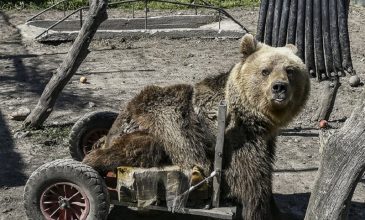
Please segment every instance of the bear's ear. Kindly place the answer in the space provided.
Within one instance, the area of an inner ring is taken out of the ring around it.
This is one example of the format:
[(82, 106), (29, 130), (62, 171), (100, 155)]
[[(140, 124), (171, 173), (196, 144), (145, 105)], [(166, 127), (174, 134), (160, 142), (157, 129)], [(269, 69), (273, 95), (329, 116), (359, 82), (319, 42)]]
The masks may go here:
[(291, 49), (289, 50), (293, 50), (291, 51), (295, 54), (297, 54), (298, 50), (296, 46), (292, 44), (288, 44), (284, 47)]
[(254, 36), (250, 34), (246, 34), (242, 37), (240, 47), (240, 51), (243, 55), (244, 60), (245, 59), (253, 53), (258, 49), (258, 43), (254, 37)]

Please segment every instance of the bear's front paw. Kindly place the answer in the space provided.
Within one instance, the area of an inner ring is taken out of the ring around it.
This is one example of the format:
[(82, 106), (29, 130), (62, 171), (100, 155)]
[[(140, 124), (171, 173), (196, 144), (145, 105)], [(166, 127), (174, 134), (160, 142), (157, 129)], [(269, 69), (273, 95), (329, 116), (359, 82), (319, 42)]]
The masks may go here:
[[(199, 166), (195, 165), (192, 169), (190, 182), (190, 186), (193, 186), (204, 180), (205, 178), (203, 169)], [(204, 182), (198, 189), (200, 190), (204, 190), (208, 188), (208, 182)]]

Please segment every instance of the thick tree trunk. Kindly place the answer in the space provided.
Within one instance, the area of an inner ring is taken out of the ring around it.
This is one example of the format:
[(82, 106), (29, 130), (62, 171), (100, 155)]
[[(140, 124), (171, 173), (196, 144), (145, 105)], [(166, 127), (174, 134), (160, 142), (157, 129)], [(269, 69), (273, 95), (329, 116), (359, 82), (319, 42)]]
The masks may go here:
[(88, 48), (91, 41), (100, 24), (107, 19), (107, 0), (92, 0), (90, 5), (89, 14), (69, 52), (60, 67), (59, 67), (46, 86), (36, 106), (31, 113), (26, 119), (24, 123), (25, 127), (39, 128), (48, 117), (52, 111), (58, 96), (62, 90), (77, 70), (83, 61), (89, 53)]
[[(352, 195), (357, 183), (365, 169), (365, 90), (361, 96), (362, 98), (355, 108), (351, 116), (346, 122), (343, 127), (327, 139), (320, 141), (324, 145), (323, 154), (317, 178), (309, 203), (305, 219), (308, 220), (313, 220), (332, 219), (330, 220), (346, 219), (348, 208)], [(325, 135), (321, 135), (323, 138)]]

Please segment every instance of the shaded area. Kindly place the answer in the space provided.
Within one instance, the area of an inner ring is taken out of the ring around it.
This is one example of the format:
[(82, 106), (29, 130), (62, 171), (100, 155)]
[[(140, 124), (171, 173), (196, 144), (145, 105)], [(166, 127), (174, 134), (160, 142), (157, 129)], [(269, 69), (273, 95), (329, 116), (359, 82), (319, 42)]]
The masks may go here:
[(19, 153), (14, 150), (15, 146), (11, 133), (1, 111), (0, 112), (0, 168), (1, 166), (0, 173), (0, 188), (5, 187), (22, 186), (25, 184), (26, 178), (25, 174), (23, 172), (24, 164), (22, 158)]
[[(274, 197), (277, 204), (281, 211), (294, 214), (299, 219), (304, 219), (306, 211), (310, 196), (310, 193), (296, 193), (294, 194), (274, 194)], [(365, 203), (353, 202), (351, 202), (350, 212), (349, 217), (350, 220), (361, 220), (365, 219), (365, 212), (363, 211), (365, 208)]]

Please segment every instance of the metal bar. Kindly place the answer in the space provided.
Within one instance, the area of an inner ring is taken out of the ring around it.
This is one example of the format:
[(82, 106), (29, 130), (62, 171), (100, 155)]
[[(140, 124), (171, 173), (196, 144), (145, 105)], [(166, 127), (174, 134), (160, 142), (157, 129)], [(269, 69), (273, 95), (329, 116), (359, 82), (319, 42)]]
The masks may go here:
[(219, 207), (220, 195), (221, 176), (222, 166), (223, 156), (224, 136), (225, 132), (226, 116), (227, 106), (225, 101), (221, 101), (218, 108), (218, 127), (216, 144), (215, 148), (215, 152), (214, 169), (217, 173), (213, 180), (213, 189), (212, 206), (215, 207)]
[(195, 11), (195, 15), (197, 15), (197, 7), (195, 5), (196, 1), (194, 0), (193, 2)]
[(132, 18), (135, 18), (135, 6), (136, 5), (132, 4)]
[[(194, 4), (187, 3), (177, 2), (166, 0), (147, 0), (149, 1), (174, 4), (177, 5), (190, 6), (200, 8), (204, 8), (211, 9), (219, 11), (228, 18), (230, 19), (242, 28), (245, 32), (249, 33), (249, 30), (245, 28), (242, 24), (235, 19), (226, 11), (222, 8), (216, 7), (203, 1), (204, 5), (198, 4), (192, 5)], [(122, 4), (134, 2), (147, 1), (145, 0), (129, 0), (125, 1), (115, 2), (108, 4), (109, 6), (112, 5)]]
[(148, 22), (147, 24), (148, 20), (147, 22), (148, 12), (148, 0), (145, 0), (145, 30), (147, 30), (147, 28)]
[[(204, 216), (209, 217), (221, 219), (234, 219), (236, 211), (236, 207), (220, 207), (222, 208), (205, 209), (201, 209), (183, 208), (176, 211), (178, 213), (182, 213), (188, 215)], [(138, 208), (138, 204), (137, 203), (133, 203), (114, 200), (110, 200), (111, 204), (118, 206), (121, 206)], [(152, 206), (143, 207), (143, 209), (152, 210), (162, 211), (166, 212), (170, 212), (168, 208), (167, 207), (159, 206), (154, 206), (150, 205)]]
[(34, 38), (36, 39), (43, 35), (43, 34), (47, 32), (59, 24), (64, 21), (71, 16), (79, 12), (79, 10), (86, 9), (90, 7), (83, 7), (78, 9), (66, 16), (62, 19), (55, 23), (49, 27), (47, 29), (37, 36)]
[(63, 8), (64, 16), (66, 16), (66, 1), (64, 1)]
[(264, 43), (265, 43), (271, 46), (272, 42), (273, 24), (274, 16), (275, 0), (270, 0), (269, 3), (266, 17), (265, 28), (265, 32)]
[(33, 16), (27, 20), (25, 21), (28, 22), (34, 19), (44, 13), (50, 10), (60, 4), (66, 1), (67, 1), (69, 0), (65, 0), (58, 2), (47, 8), (37, 14)]
[(83, 11), (81, 8), (80, 13), (80, 29), (82, 27), (83, 23)]

